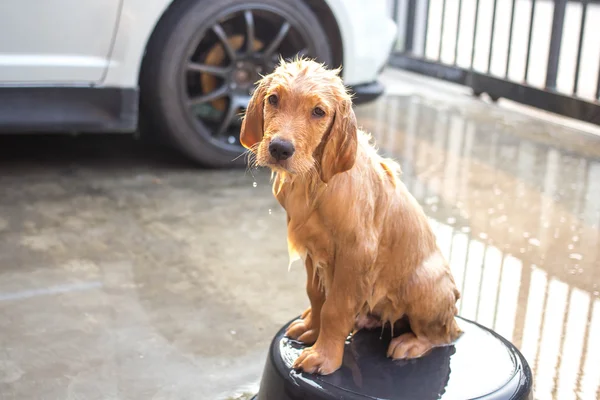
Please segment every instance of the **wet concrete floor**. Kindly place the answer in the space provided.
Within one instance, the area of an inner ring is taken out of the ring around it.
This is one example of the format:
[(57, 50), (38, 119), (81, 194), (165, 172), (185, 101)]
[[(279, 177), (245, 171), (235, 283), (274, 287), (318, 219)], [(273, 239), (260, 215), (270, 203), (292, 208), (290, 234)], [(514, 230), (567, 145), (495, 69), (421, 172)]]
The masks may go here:
[[(288, 272), (284, 214), (272, 196), (266, 171), (201, 171), (162, 149), (149, 148), (126, 137), (88, 136), (31, 138), (0, 137), (0, 399), (227, 399), (255, 391), (271, 335), (306, 306), (303, 268), (298, 265)], [(537, 399), (596, 399), (600, 391), (600, 138), (461, 96), (449, 100), (432, 95), (390, 95), (357, 109), (359, 122), (374, 134), (382, 151), (400, 160), (407, 186), (424, 206), (463, 293), (459, 314), (493, 328), (519, 346), (534, 370)]]

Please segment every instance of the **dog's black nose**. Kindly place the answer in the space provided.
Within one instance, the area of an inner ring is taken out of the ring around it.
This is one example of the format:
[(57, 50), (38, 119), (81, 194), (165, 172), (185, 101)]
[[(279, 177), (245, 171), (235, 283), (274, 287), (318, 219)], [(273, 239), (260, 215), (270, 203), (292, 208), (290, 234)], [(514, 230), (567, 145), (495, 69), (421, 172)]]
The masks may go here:
[(277, 139), (273, 139), (269, 145), (269, 151), (272, 157), (279, 161), (285, 160), (291, 157), (294, 153), (295, 149), (292, 143), (286, 140), (275, 138)]

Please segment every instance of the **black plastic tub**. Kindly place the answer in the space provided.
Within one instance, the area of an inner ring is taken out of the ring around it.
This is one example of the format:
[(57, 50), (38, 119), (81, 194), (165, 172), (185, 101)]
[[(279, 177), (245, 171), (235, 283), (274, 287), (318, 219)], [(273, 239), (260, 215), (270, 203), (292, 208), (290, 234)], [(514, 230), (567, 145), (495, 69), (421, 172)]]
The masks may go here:
[(488, 400), (531, 399), (533, 395), (531, 371), (525, 359), (512, 344), (494, 332), (473, 322), (458, 317), (458, 321), (464, 333), (453, 345), (434, 349), (427, 355), (418, 359), (406, 361), (387, 359), (386, 352), (391, 336), (389, 331), (359, 331), (346, 345), (342, 367), (332, 375), (324, 376), (301, 373), (290, 368), (305, 346), (284, 336), (287, 324), (276, 335), (271, 343), (258, 394), (253, 399), (260, 400), (287, 400), (374, 399), (407, 400), (454, 399), (458, 400), (477, 399)]

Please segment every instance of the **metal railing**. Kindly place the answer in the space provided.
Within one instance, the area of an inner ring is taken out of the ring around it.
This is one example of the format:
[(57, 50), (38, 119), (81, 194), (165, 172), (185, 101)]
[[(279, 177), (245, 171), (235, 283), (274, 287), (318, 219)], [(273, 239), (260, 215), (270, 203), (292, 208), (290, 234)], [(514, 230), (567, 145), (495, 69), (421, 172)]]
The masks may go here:
[(486, 93), (494, 100), (504, 98), (570, 117), (600, 125), (600, 0), (391, 0), (392, 13), (399, 27), (398, 45), (390, 58), (390, 65), (411, 71), (471, 87), (475, 95)]

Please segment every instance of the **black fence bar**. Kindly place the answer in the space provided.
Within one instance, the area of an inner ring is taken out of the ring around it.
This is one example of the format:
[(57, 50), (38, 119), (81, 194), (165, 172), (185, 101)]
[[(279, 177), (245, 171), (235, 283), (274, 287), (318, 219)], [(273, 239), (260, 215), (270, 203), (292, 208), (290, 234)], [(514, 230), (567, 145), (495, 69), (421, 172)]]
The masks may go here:
[(505, 77), (508, 78), (510, 63), (511, 53), (512, 43), (513, 31), (515, 12), (516, 4), (516, 0), (512, 0), (512, 5), (510, 19), (509, 33), (508, 42), (507, 55), (506, 66)]
[(459, 41), (460, 29), (460, 25), (462, 9), (462, 0), (457, 0), (459, 1), (456, 30), (456, 37), (454, 51), (454, 65), (458, 64), (457, 63), (458, 49)]
[(443, 37), (445, 21), (446, 1), (447, 0), (443, 0), (442, 4), (441, 23), (440, 37), (438, 55), (438, 60), (441, 60), (441, 56), (443, 45)]
[(408, 4), (406, 21), (405, 40), (405, 44), (404, 51), (411, 53), (414, 51), (415, 31), (416, 11), (416, 0), (408, 0)]
[(397, 21), (398, 17), (399, 4), (398, 0), (394, 0), (392, 4), (392, 16), (395, 21)]
[(423, 42), (423, 53), (424, 57), (426, 56), (427, 46), (427, 42), (429, 23), (429, 12), (430, 0), (426, 0), (425, 4), (425, 8), (424, 12), (425, 18), (424, 37)]
[(597, 82), (596, 99), (600, 101), (600, 64), (599, 66)]
[(473, 68), (475, 52), (476, 44), (477, 33), (478, 19), (479, 8), (480, 0), (476, 0), (476, 3), (474, 17), (474, 23), (473, 36), (471, 54), (470, 67)]
[(531, 0), (531, 11), (529, 28), (528, 41), (526, 56), (525, 63), (524, 80), (525, 84), (528, 80), (529, 65), (530, 61), (530, 56), (532, 40), (535, 12), (536, 0)]
[(576, 61), (575, 74), (573, 86), (573, 94), (577, 96), (579, 79), (580, 65), (581, 57), (585, 26), (587, 12), (588, 0), (582, 0), (582, 13), (580, 27), (578, 46), (577, 56)]
[(493, 5), (492, 21), (490, 37), (489, 53), (488, 58), (487, 72), (489, 73), (491, 69), (491, 64), (493, 53), (493, 45), (495, 30), (496, 15), (497, 5), (497, 0), (494, 0)]
[(555, 0), (551, 35), (546, 77), (546, 88), (552, 90), (556, 90), (556, 85), (560, 55), (561, 44), (563, 35), (563, 31), (567, 0)]

